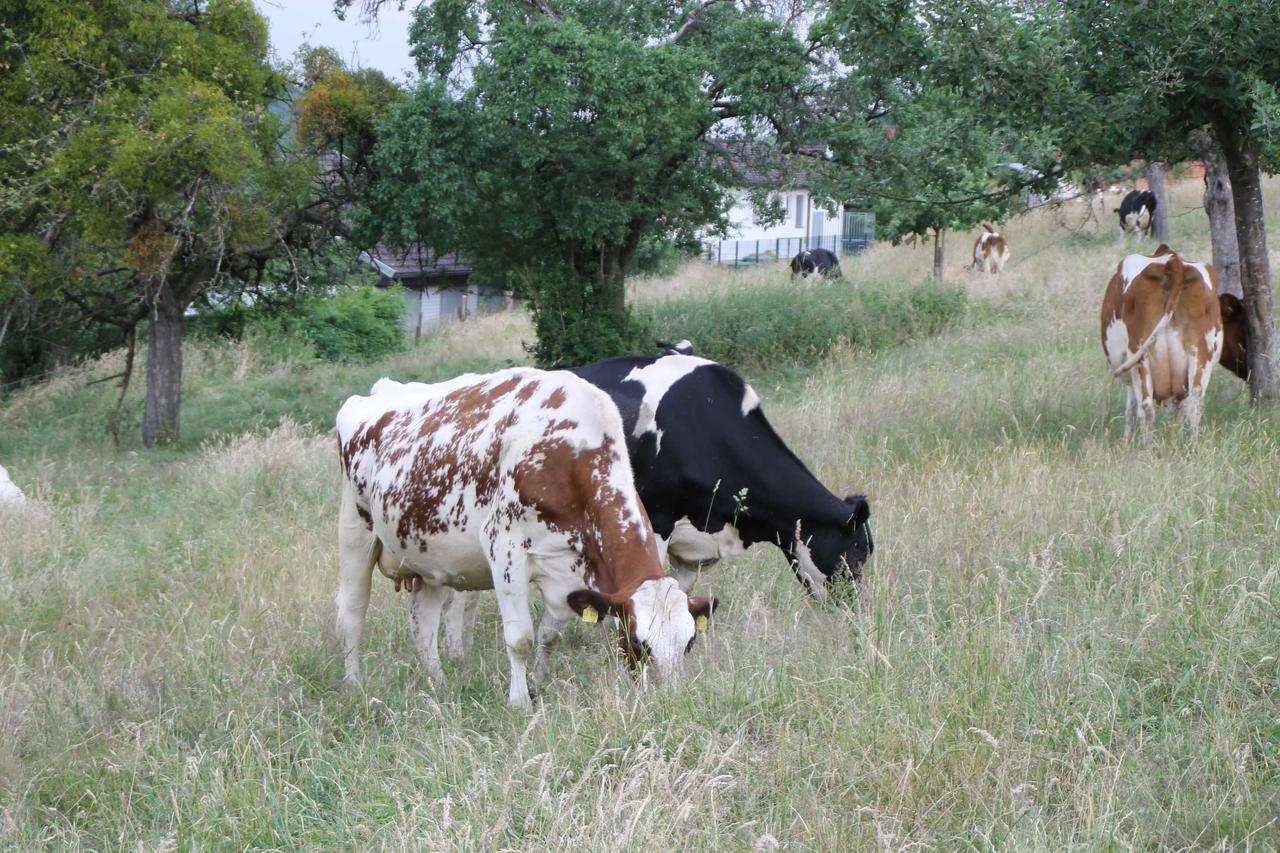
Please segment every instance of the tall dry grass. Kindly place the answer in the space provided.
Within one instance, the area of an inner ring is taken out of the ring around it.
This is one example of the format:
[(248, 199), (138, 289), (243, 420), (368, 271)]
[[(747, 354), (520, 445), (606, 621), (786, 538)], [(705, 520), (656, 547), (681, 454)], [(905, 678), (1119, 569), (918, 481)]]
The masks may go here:
[[(790, 371), (752, 375), (772, 422), (826, 483), (870, 493), (878, 549), (856, 608), (820, 608), (805, 599), (776, 552), (761, 547), (701, 578), (724, 602), (692, 661), (693, 683), (681, 694), (640, 691), (611, 655), (603, 629), (572, 628), (532, 716), (504, 708), (505, 662), (493, 603), (482, 604), (478, 652), (434, 693), (417, 666), (398, 597), (380, 582), (371, 605), (363, 689), (344, 693), (332, 627), (336, 461), (325, 430), (293, 420), (262, 422), (164, 454), (112, 450), (86, 427), (96, 398), (82, 387), (36, 390), (1, 409), (0, 459), (35, 499), (28, 513), (0, 512), (0, 846), (19, 848), (762, 849), (1273, 849), (1280, 834), (1280, 579), (1280, 444), (1275, 413), (1251, 411), (1234, 376), (1215, 375), (1198, 447), (1189, 448), (1167, 421), (1150, 449), (1121, 442), (1121, 392), (1107, 374), (1095, 327), (1099, 296), (1120, 253), (1111, 233), (1074, 235), (1043, 214), (1008, 223), (1015, 263), (997, 282), (954, 273), (990, 305), (940, 337), (873, 354), (843, 348), (803, 376)], [(520, 332), (501, 319), (463, 327), (425, 354), (318, 375), (232, 351), (200, 355), (190, 390), (207, 413), (236, 399), (339, 399), (376, 372), (423, 371), (516, 356)], [(917, 281), (929, 267), (927, 252), (877, 247), (845, 273)], [(1203, 217), (1176, 217), (1175, 246), (1204, 258)], [(1181, 186), (1174, 198), (1186, 207), (1196, 187)]]

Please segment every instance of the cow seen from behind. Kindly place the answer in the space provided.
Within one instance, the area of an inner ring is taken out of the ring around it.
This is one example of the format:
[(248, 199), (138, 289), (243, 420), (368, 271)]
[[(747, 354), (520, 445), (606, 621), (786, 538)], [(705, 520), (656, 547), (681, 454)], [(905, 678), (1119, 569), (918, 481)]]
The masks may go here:
[(1000, 274), (1010, 255), (1008, 239), (992, 225), (988, 223), (983, 223), (983, 230), (976, 239), (973, 249), (973, 259), (970, 267), (970, 271), (982, 271), (988, 274)]
[(1153, 256), (1129, 255), (1120, 262), (1104, 294), (1101, 316), (1102, 345), (1115, 377), (1124, 385), (1126, 393), (1126, 437), (1131, 436), (1137, 422), (1144, 441), (1150, 441), (1156, 403), (1175, 405), (1191, 438), (1197, 434), (1205, 394), (1213, 368), (1219, 361), (1223, 347), (1223, 331), (1216, 273), (1209, 263), (1186, 262), (1162, 243)]

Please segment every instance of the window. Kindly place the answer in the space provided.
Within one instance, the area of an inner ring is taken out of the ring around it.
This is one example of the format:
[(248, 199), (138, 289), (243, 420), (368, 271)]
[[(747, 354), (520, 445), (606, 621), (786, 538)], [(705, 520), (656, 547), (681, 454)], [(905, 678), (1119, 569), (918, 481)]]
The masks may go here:
[(795, 195), (795, 227), (800, 228), (804, 227), (804, 201), (805, 195), (802, 193)]

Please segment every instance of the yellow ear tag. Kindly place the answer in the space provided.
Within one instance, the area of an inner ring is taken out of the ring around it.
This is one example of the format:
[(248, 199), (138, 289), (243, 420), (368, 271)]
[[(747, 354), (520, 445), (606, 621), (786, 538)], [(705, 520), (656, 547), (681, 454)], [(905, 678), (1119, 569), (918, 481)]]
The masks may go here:
[(700, 632), (706, 632), (709, 622), (707, 615), (699, 615), (696, 619), (696, 630)]
[(589, 605), (584, 608), (581, 615), (584, 622), (588, 624), (593, 624), (598, 623), (599, 615), (596, 609), (593, 606)]

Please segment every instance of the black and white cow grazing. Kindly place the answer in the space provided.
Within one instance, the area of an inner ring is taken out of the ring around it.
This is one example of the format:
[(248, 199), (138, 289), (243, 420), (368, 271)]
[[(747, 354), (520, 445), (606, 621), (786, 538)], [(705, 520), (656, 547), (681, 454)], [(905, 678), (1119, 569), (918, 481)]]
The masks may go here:
[(1139, 236), (1149, 237), (1157, 204), (1156, 196), (1150, 191), (1132, 190), (1126, 195), (1117, 211), (1122, 231), (1122, 239)]
[(801, 582), (815, 597), (826, 598), (828, 582), (837, 576), (860, 579), (862, 565), (873, 550), (868, 501), (862, 494), (839, 498), (822, 485), (777, 435), (765, 417), (755, 390), (733, 371), (715, 362), (692, 356), (670, 355), (653, 358), (619, 357), (570, 370), (610, 394), (621, 412), (637, 490), (658, 536), (667, 541), (670, 566), (686, 590), (692, 585), (695, 568), (741, 552), (755, 542), (769, 541), (783, 550)]
[(820, 248), (800, 252), (792, 260), (790, 266), (793, 276), (805, 277), (809, 274), (816, 272), (827, 278), (842, 278), (842, 272), (838, 262), (838, 258), (833, 252)]

